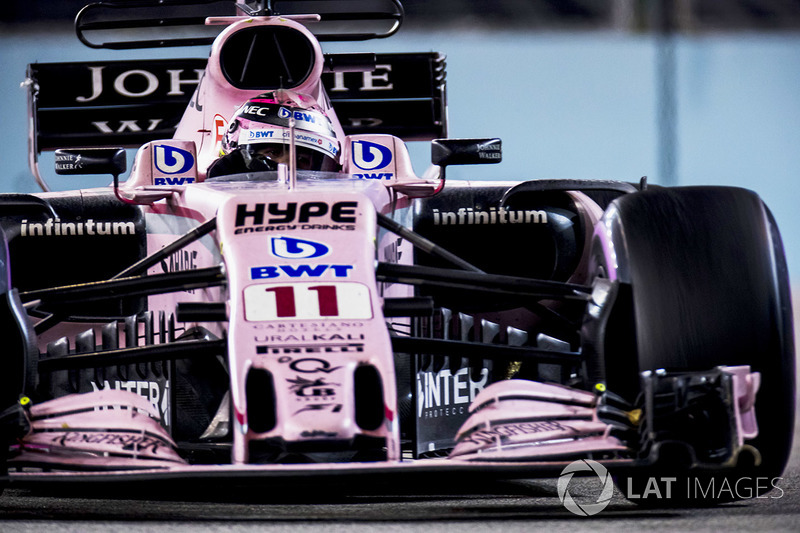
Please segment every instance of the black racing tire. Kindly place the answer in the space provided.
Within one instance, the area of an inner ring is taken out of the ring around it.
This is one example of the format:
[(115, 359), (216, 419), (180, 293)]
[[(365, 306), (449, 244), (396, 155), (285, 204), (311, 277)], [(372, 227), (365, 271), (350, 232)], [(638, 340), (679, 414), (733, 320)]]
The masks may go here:
[[(721, 472), (682, 468), (675, 462), (667, 461), (651, 469), (618, 476), (618, 488), (638, 503), (661, 505), (708, 505), (761, 495), (778, 486), (792, 447), (795, 407), (795, 359), (789, 278), (782, 243), (774, 218), (759, 197), (749, 190), (723, 187), (652, 188), (615, 199), (607, 212), (593, 243), (594, 273), (620, 279), (620, 290), (606, 335), (607, 343), (602, 351), (607, 388), (632, 400), (639, 387), (638, 373), (648, 370), (705, 371), (720, 365), (749, 365), (761, 374), (761, 385), (756, 397), (756, 413), (759, 429), (759, 437), (747, 442), (759, 450), (761, 462), (740, 459), (738, 465)], [(670, 501), (656, 490), (643, 497), (651, 478), (679, 475)]]

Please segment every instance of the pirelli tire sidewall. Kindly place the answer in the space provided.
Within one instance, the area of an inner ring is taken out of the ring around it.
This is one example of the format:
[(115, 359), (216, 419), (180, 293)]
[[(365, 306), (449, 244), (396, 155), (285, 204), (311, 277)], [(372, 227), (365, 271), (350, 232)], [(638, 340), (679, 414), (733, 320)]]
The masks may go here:
[[(725, 476), (754, 476), (769, 479), (769, 485), (782, 474), (791, 450), (795, 407), (795, 360), (790, 285), (782, 242), (772, 214), (756, 194), (746, 189), (723, 187), (653, 188), (621, 197), (611, 203), (595, 235), (593, 246), (593, 270), (618, 281), (629, 301), (614, 303), (629, 317), (615, 317), (616, 330), (608, 332), (604, 366), (609, 389), (634, 392), (639, 384), (631, 384), (632, 372), (661, 369), (676, 371), (708, 370), (719, 365), (749, 365), (761, 374), (761, 386), (755, 401), (760, 436), (749, 442), (761, 452), (761, 465), (729, 471)], [(614, 334), (632, 335), (635, 341), (616, 351)]]

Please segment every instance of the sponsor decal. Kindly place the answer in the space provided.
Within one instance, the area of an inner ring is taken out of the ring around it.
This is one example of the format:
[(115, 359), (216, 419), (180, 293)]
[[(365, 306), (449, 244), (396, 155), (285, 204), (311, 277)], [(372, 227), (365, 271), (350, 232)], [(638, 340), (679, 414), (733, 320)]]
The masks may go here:
[(60, 435), (54, 436), (51, 442), (64, 446), (71, 444), (104, 444), (117, 447), (121, 450), (136, 452), (149, 452), (157, 455), (159, 448), (166, 448), (165, 443), (158, 439), (144, 435), (138, 434), (128, 434), (108, 432), (89, 432), (71, 431)]
[(297, 111), (297, 110), (293, 112), (281, 106), (278, 111), (278, 117), (287, 119), (293, 117), (296, 121), (301, 122), (307, 122), (312, 124), (316, 124), (321, 118), (314, 113), (301, 111)]
[[(296, 124), (299, 129), (312, 131), (332, 136), (333, 132), (329, 121), (325, 115), (309, 110), (291, 110), (284, 107), (278, 107), (277, 111), (273, 106), (249, 105), (242, 107), (241, 116), (252, 118), (258, 122), (271, 124), (284, 127), (289, 126), (290, 119), (294, 119)], [(287, 131), (283, 136), (289, 136)]]
[(386, 180), (390, 180), (394, 178), (394, 173), (360, 173), (352, 175), (356, 178), (363, 179)]
[(364, 340), (364, 334), (340, 334), (336, 333), (330, 334), (321, 333), (321, 334), (316, 333), (314, 334), (301, 334), (275, 335), (255, 336), (255, 342), (276, 342), (280, 343), (297, 342), (328, 342), (341, 341)]
[(117, 380), (110, 382), (106, 380), (101, 383), (90, 381), (93, 391), (106, 390), (126, 390), (137, 394), (145, 398), (152, 404), (159, 414), (161, 418), (161, 423), (166, 427), (170, 427), (169, 381), (160, 382), (156, 381), (138, 380), (123, 381)]
[(195, 182), (195, 178), (177, 177), (155, 177), (154, 180), (154, 185), (183, 185), (193, 183)]
[[(363, 353), (364, 349), (364, 345), (360, 343), (353, 343), (351, 344), (314, 345), (310, 346), (306, 345), (296, 346), (257, 346), (257, 354), (271, 354), (275, 355), (284, 354), (343, 353)], [(315, 368), (319, 366), (315, 362), (321, 360), (315, 359), (302, 359), (306, 363), (311, 362)], [(300, 372), (315, 372), (320, 370), (297, 370)], [(330, 372), (341, 367), (336, 367), (326, 371)], [(294, 367), (294, 361), (289, 367)]]
[(294, 136), (297, 141), (301, 141), (313, 144), (322, 145), (324, 141), (320, 138), (312, 136), (305, 134), (301, 134), (299, 133)]
[(301, 408), (293, 413), (293, 416), (305, 412), (314, 412), (330, 410), (333, 413), (340, 413), (344, 405), (340, 403), (316, 403), (312, 404), (306, 405)]
[(403, 240), (402, 238), (397, 238), (397, 239), (390, 242), (390, 243), (383, 247), (383, 256), (385, 261), (391, 263), (399, 263), (403, 253), (401, 249), (401, 245)]
[(516, 435), (531, 434), (545, 432), (565, 432), (574, 431), (569, 427), (564, 425), (556, 421), (545, 421), (541, 422), (511, 423), (498, 425), (488, 429), (477, 430), (459, 442), (466, 442), (478, 445), (491, 445), (496, 443), (499, 439), (501, 443), (507, 441), (509, 437)]
[(192, 169), (194, 165), (194, 157), (191, 152), (167, 145), (154, 145), (154, 164), (157, 170), (165, 174), (182, 174)]
[(321, 257), (329, 253), (330, 249), (327, 245), (314, 241), (282, 236), (270, 237), (270, 247), (272, 255), (276, 257), (288, 259), (307, 259)]
[(325, 322), (288, 322), (257, 324), (252, 324), (251, 327), (256, 330), (272, 333), (287, 333), (292, 334), (340, 332), (355, 329), (360, 329), (366, 325), (362, 322), (345, 322), (327, 321)]
[(320, 430), (306, 430), (301, 433), (301, 437), (308, 438), (332, 438), (337, 436), (337, 433), (328, 431)]
[(254, 130), (252, 129), (247, 131), (247, 140), (254, 140), (269, 139), (274, 137), (275, 130)]
[[(276, 142), (287, 144), (283, 139), (289, 139), (291, 132), (271, 129), (248, 129), (245, 136), (240, 137), (240, 143), (245, 144), (253, 144), (272, 139)], [(338, 154), (339, 149), (337, 145), (326, 139), (312, 134), (300, 132), (296, 132), (294, 137), (296, 142), (326, 151), (334, 157)]]
[(349, 277), (351, 270), (355, 267), (352, 265), (339, 265), (318, 264), (314, 265), (291, 265), (251, 267), (251, 279), (268, 279), (286, 276), (292, 278), (308, 277), (313, 278), (321, 277), (326, 273), (338, 278), (344, 278)]
[(489, 369), (481, 368), (480, 378), (476, 381), (472, 379), (470, 367), (460, 368), (454, 375), (449, 369), (444, 369), (438, 372), (419, 372), (416, 377), (418, 397), (418, 418), (422, 419), (448, 417), (467, 414), (469, 405), (478, 393), (486, 387), (489, 377)]
[(270, 109), (269, 107), (265, 107), (261, 106), (252, 105), (250, 106), (244, 106), (242, 109), (242, 114), (261, 116), (263, 117), (267, 115)]
[[(173, 253), (167, 258), (163, 259), (160, 264), (163, 273), (168, 273), (198, 269), (196, 261), (198, 254), (198, 250), (190, 250), (184, 249)], [(194, 294), (196, 289), (188, 289), (183, 292)]]
[[(139, 69), (133, 69), (122, 72), (116, 76), (111, 84), (115, 93), (128, 98), (139, 98), (151, 95), (157, 91), (164, 80), (160, 80), (156, 74), (147, 70)], [(199, 84), (205, 69), (192, 69), (195, 77), (185, 78), (185, 69), (166, 70), (169, 75), (169, 90), (166, 95), (175, 95), (179, 96), (184, 94), (183, 85), (195, 86)], [(84, 103), (93, 101), (101, 96), (105, 90), (105, 79), (104, 72), (105, 66), (89, 66), (91, 81), (92, 93), (87, 96), (77, 96), (75, 101)], [(134, 86), (141, 90), (133, 90)]]
[(198, 255), (198, 251), (194, 250), (190, 251), (185, 249), (174, 253), (160, 262), (160, 265), (164, 273), (169, 273), (173, 272), (197, 269), (196, 259)]
[[(330, 91), (335, 92), (357, 91), (360, 92), (364, 91), (369, 92), (387, 90), (393, 90), (393, 83), (390, 79), (390, 74), (392, 70), (392, 64), (375, 64), (375, 70), (371, 71), (366, 71), (359, 74), (355, 73), (336, 72), (332, 73), (333, 81)], [(346, 84), (346, 79), (351, 80), (356, 79), (359, 83), (355, 84)]]
[(355, 230), (355, 224), (282, 224), (278, 225), (270, 225), (250, 227), (238, 228), (234, 230), (234, 234), (261, 233), (259, 232), (278, 231), (309, 230), (336, 230), (351, 231)]
[(134, 133), (139, 133), (145, 131), (155, 131), (163, 120), (160, 118), (142, 119), (144, 120), (148, 120), (148, 124), (141, 125), (137, 119), (131, 120), (120, 120), (118, 124), (113, 127), (109, 125), (109, 121), (93, 121), (92, 124), (98, 131), (104, 134), (123, 133), (127, 131)]
[[(315, 229), (354, 230), (357, 217), (355, 212), (359, 202), (353, 201), (341, 201), (330, 205), (324, 202), (289, 202), (284, 205), (277, 203), (258, 203), (251, 207), (249, 204), (237, 204), (235, 219), (235, 234), (270, 231), (282, 231), (300, 229)], [(319, 220), (333, 223), (311, 223)]]
[(289, 391), (295, 394), (298, 400), (304, 400), (325, 399), (336, 396), (337, 388), (341, 384), (329, 382), (324, 378), (308, 379), (299, 375), (294, 379), (285, 379), (290, 384)]
[(368, 171), (383, 168), (390, 164), (392, 160), (392, 153), (389, 148), (379, 144), (367, 141), (360, 140), (352, 142), (353, 162), (358, 168)]
[(53, 237), (79, 236), (130, 235), (135, 235), (135, 222), (107, 221), (97, 221), (90, 219), (83, 221), (74, 221), (64, 222), (57, 218), (49, 218), (42, 222), (29, 222), (26, 218), (20, 222), (20, 237)]
[[(293, 359), (285, 356), (278, 359), (278, 363), (289, 363), (289, 368), (295, 372), (304, 373), (318, 373), (316, 372), (331, 373), (343, 367), (341, 366), (332, 366), (330, 362), (326, 360), (317, 358), (309, 358)], [(363, 351), (363, 345), (361, 345), (361, 351)]]
[(78, 170), (83, 168), (83, 165), (81, 161), (81, 156), (75, 157), (71, 155), (66, 155), (56, 154), (55, 157), (56, 166), (56, 170)]
[(502, 207), (498, 208), (492, 207), (487, 211), (470, 208), (460, 208), (456, 211), (441, 211), (433, 208), (433, 217), (434, 225), (475, 225), (498, 224), (538, 224), (547, 223), (547, 212), (540, 210), (508, 210)]
[(222, 140), (227, 129), (227, 120), (222, 116), (218, 114), (215, 114), (214, 119), (215, 144)]

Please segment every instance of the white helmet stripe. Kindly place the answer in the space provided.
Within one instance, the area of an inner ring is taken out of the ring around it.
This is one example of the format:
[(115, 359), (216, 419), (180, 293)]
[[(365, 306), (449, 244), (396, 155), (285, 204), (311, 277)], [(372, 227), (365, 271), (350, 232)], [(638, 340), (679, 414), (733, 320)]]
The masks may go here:
[[(239, 145), (269, 143), (288, 144), (289, 132), (285, 130), (265, 128), (242, 130), (239, 137)], [(331, 157), (338, 160), (339, 147), (338, 143), (326, 137), (303, 131), (295, 131), (295, 142), (299, 145), (311, 148)]]

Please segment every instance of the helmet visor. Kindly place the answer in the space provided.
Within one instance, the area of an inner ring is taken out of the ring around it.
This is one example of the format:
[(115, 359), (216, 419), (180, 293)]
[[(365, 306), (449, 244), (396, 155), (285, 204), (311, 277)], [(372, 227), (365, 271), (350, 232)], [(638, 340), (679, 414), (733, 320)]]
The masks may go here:
[[(304, 146), (296, 145), (295, 149), (296, 157), (296, 169), (301, 170), (328, 171), (334, 171), (338, 170), (338, 163), (324, 152)], [(290, 145), (282, 143), (259, 143), (257, 144), (248, 144), (240, 147), (249, 153), (251, 159), (269, 161), (274, 164), (274, 169), (277, 169), (277, 164), (282, 164), (289, 165), (290, 155)]]

